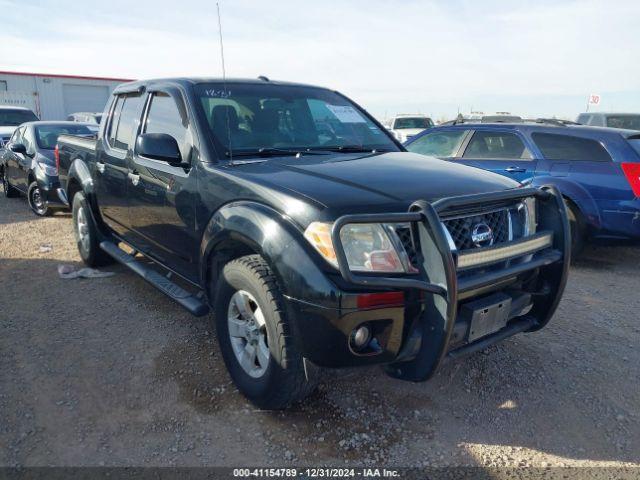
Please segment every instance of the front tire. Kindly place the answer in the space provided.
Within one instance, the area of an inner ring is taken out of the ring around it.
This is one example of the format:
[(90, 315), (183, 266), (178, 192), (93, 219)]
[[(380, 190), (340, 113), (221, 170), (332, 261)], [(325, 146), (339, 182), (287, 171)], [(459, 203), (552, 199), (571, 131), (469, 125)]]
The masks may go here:
[(232, 261), (225, 265), (215, 287), (214, 300), (214, 320), (221, 352), (229, 373), (237, 387), (251, 402), (261, 409), (272, 410), (283, 409), (303, 399), (313, 391), (316, 385), (316, 378), (307, 379), (301, 354), (285, 311), (282, 295), (273, 274), (264, 259), (258, 255), (249, 255)]
[(39, 216), (47, 216), (51, 214), (51, 209), (47, 205), (46, 200), (45, 200), (39, 187), (37, 181), (33, 181), (29, 186), (28, 191), (28, 202), (30, 207), (35, 214)]
[(10, 198), (15, 198), (19, 196), (19, 191), (12, 186), (10, 184), (7, 177), (6, 172), (6, 167), (2, 172), (2, 180), (4, 193), (5, 197)]
[(87, 266), (92, 267), (103, 266), (114, 262), (113, 258), (99, 248), (99, 234), (91, 213), (90, 208), (83, 192), (78, 192), (73, 196), (72, 212), (74, 233), (79, 253), (83, 261)]

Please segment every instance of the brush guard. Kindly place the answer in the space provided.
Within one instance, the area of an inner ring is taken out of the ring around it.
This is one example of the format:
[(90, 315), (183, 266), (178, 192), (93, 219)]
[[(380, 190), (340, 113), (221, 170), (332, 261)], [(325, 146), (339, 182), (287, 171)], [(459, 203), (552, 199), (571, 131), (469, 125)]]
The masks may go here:
[[(432, 294), (425, 296), (423, 312), (406, 335), (404, 346), (395, 362), (386, 369), (394, 377), (415, 381), (427, 380), (433, 375), (447, 354), (452, 358), (481, 349), (516, 333), (540, 329), (548, 322), (557, 307), (566, 283), (570, 256), (570, 233), (564, 202), (560, 193), (554, 185), (537, 188), (530, 187), (490, 193), (445, 198), (432, 203), (421, 200), (414, 202), (406, 213), (347, 215), (336, 220), (332, 230), (332, 239), (341, 276), (349, 283), (366, 287), (405, 290), (415, 289)], [(449, 344), (458, 313), (458, 300), (481, 294), (487, 287), (516, 278), (520, 274), (538, 269), (544, 273), (545, 293), (534, 293), (533, 307), (530, 312), (509, 322), (507, 327), (456, 350), (450, 351)], [(536, 234), (493, 247), (480, 248), (470, 253), (462, 253), (452, 250), (441, 216), (457, 209), (531, 198), (536, 198), (538, 230)], [(341, 229), (346, 225), (364, 223), (410, 223), (414, 244), (418, 246), (418, 273), (392, 276), (356, 273), (350, 270), (346, 254), (340, 238)], [(464, 258), (466, 264), (477, 262), (482, 265), (529, 254), (528, 261), (511, 265), (501, 270), (458, 278), (458, 263)], [(466, 255), (482, 255), (474, 259)]]

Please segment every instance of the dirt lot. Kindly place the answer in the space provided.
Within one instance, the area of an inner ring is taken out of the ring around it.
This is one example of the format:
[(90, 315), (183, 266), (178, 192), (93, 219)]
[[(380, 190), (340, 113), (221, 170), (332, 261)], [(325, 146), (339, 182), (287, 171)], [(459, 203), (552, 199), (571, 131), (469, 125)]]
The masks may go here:
[[(108, 269), (117, 275), (107, 279), (61, 280), (56, 271), (58, 264), (79, 264), (68, 214), (39, 220), (29, 212), (25, 200), (1, 198), (0, 208), (0, 465), (133, 465), (142, 466), (338, 464), (374, 462), (402, 466), (445, 465), (516, 466), (640, 466), (640, 247), (591, 247), (572, 272), (565, 298), (550, 325), (541, 332), (518, 336), (466, 360), (446, 365), (432, 382), (420, 384), (403, 383), (386, 377), (378, 368), (335, 371), (307, 403), (284, 413), (256, 412), (235, 390), (223, 366), (208, 319), (195, 319), (136, 276), (117, 265)], [(48, 253), (39, 249), (48, 242), (52, 248)]]

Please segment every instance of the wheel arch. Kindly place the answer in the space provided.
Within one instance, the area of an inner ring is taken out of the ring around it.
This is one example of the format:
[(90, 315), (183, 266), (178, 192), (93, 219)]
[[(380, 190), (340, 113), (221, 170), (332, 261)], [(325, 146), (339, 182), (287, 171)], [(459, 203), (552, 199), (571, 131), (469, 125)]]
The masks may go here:
[(532, 184), (535, 186), (549, 185), (550, 184), (555, 186), (560, 190), (562, 197), (570, 202), (575, 208), (577, 213), (581, 215), (586, 225), (593, 229), (599, 229), (602, 224), (600, 211), (595, 200), (589, 192), (583, 186), (564, 177), (543, 176), (539, 177), (534, 177)]
[(320, 304), (326, 303), (328, 298), (335, 298), (336, 288), (328, 279), (309, 251), (312, 247), (305, 245), (306, 240), (294, 223), (269, 206), (255, 202), (243, 201), (225, 205), (213, 214), (206, 228), (202, 239), (200, 251), (200, 281), (209, 295), (209, 286), (215, 282), (218, 274), (226, 262), (245, 255), (258, 254), (262, 256), (275, 274), (283, 294), (293, 298), (303, 298), (308, 301)]

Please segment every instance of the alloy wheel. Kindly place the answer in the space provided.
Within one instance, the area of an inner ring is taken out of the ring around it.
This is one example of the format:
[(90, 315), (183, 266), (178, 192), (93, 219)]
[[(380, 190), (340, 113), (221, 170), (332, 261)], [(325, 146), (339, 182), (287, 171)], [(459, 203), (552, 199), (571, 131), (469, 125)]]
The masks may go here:
[(234, 293), (229, 302), (228, 311), (228, 329), (231, 345), (236, 358), (243, 370), (250, 376), (257, 379), (264, 375), (269, 364), (270, 355), (267, 338), (266, 325), (263, 313), (254, 297), (248, 291), (240, 290)]
[(90, 237), (88, 221), (83, 208), (79, 208), (77, 211), (76, 220), (76, 230), (78, 238), (83, 250), (86, 252), (88, 252), (90, 248)]

